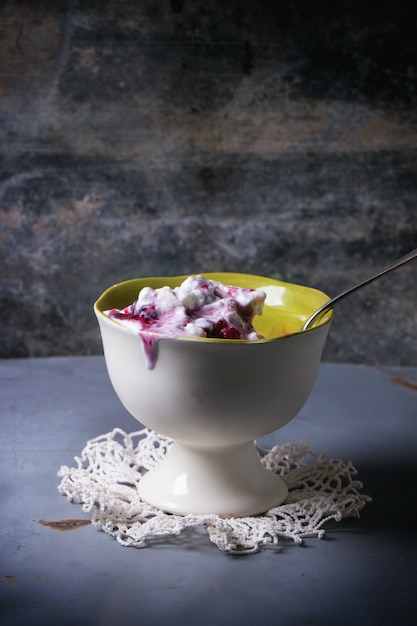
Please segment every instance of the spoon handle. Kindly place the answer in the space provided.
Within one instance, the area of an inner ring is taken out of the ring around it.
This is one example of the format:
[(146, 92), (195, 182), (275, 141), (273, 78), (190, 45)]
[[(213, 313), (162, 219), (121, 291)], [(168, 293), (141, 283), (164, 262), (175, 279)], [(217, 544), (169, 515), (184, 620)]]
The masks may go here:
[(382, 276), (408, 262), (417, 257), (417, 248), (401, 257), (389, 265), (372, 276), (362, 281), (356, 285), (345, 290), (336, 296), (332, 298), (312, 314), (302, 327), (302, 331), (304, 331), (311, 327), (314, 321), (323, 316), (327, 312), (332, 309), (334, 305), (345, 297), (374, 281)]

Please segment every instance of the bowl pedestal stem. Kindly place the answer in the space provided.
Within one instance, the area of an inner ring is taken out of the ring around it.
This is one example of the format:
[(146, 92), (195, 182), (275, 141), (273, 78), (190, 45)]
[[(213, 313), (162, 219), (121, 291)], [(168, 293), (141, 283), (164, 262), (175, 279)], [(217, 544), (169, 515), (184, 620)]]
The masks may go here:
[(287, 487), (280, 477), (264, 467), (261, 462), (253, 442), (217, 447), (197, 447), (174, 441), (164, 460), (146, 474), (139, 483), (139, 494), (146, 501), (164, 511), (176, 514), (216, 514), (224, 516), (246, 516), (259, 514), (284, 502), (288, 494)]

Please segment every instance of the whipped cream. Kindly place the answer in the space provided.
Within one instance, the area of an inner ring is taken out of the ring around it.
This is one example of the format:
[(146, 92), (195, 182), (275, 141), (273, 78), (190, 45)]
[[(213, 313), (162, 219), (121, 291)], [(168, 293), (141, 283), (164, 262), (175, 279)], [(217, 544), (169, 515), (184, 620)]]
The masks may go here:
[(266, 294), (260, 290), (231, 286), (199, 276), (189, 276), (181, 285), (173, 288), (166, 286), (156, 289), (147, 286), (141, 290), (136, 301), (123, 309), (111, 309), (103, 313), (134, 332), (141, 338), (148, 369), (154, 369), (157, 358), (157, 342), (159, 338), (177, 338), (183, 336), (236, 340), (254, 340), (263, 338), (253, 328), (253, 316), (262, 314)]

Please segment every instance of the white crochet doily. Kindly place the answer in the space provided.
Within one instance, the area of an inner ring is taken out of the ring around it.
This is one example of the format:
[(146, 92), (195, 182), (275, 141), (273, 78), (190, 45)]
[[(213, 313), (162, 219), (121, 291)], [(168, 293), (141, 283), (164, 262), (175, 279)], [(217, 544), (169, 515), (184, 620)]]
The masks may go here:
[(347, 517), (359, 517), (359, 512), (371, 498), (359, 492), (363, 484), (354, 478), (357, 472), (350, 462), (339, 460), (325, 460), (324, 453), (313, 454), (305, 441), (299, 446), (290, 443), (267, 450), (259, 450), (261, 460), (269, 470), (280, 475), (288, 486), (289, 494), (285, 503), (257, 516), (234, 518), (224, 518), (217, 515), (175, 515), (164, 512), (142, 500), (138, 495), (137, 488), (143, 474), (163, 459), (172, 442), (148, 429), (128, 434), (119, 428), (88, 441), (80, 456), (75, 458), (77, 467), (62, 466), (57, 475), (62, 479), (57, 489), (71, 501), (82, 505), (84, 512), (92, 512), (92, 523), (99, 526), (124, 546), (143, 547), (147, 540), (159, 536), (174, 536), (191, 527), (204, 526), (210, 539), (220, 550), (235, 554), (254, 553), (264, 546), (277, 544), (280, 538), (286, 538), (300, 544), (305, 537), (323, 537), (323, 525), (330, 520), (338, 521)]

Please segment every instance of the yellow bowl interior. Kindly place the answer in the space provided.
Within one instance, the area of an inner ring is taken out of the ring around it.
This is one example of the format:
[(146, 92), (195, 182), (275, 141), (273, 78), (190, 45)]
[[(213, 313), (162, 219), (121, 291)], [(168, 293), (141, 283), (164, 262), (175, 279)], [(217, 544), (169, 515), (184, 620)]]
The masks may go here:
[[(304, 286), (255, 275), (236, 273), (218, 272), (216, 273), (203, 273), (203, 277), (230, 285), (255, 289), (260, 289), (266, 292), (267, 296), (263, 314), (254, 318), (254, 326), (257, 332), (267, 339), (273, 339), (299, 332), (303, 324), (316, 309), (329, 300), (328, 296), (319, 290)], [(148, 286), (156, 289), (165, 286), (173, 288), (183, 282), (187, 276), (176, 276), (174, 277), (156, 277), (138, 278), (121, 282), (109, 288), (100, 296), (95, 304), (95, 310), (100, 313), (112, 308), (124, 308), (136, 300), (141, 289)], [(322, 325), (329, 322), (333, 312), (329, 312), (316, 326)]]

